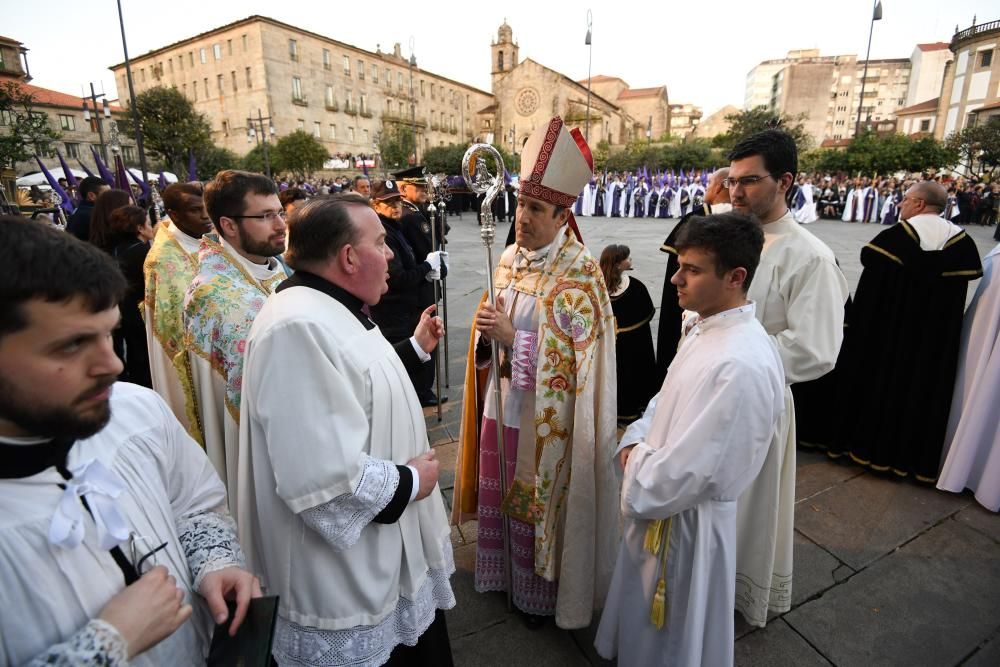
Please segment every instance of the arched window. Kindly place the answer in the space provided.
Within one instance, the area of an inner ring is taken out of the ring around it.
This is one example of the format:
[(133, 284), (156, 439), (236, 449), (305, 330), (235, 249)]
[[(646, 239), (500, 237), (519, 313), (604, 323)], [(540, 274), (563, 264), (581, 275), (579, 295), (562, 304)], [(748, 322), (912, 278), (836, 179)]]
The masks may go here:
[(502, 51), (498, 53), (497, 60), (497, 67), (498, 71), (503, 71), (504, 67), (504, 54)]

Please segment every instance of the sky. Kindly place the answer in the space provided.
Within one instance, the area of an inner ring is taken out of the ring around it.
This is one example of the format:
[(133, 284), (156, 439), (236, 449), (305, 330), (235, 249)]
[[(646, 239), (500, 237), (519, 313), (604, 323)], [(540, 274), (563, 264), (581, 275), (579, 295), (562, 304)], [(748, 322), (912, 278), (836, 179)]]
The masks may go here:
[[(820, 48), (823, 55), (865, 54), (873, 4), (870, 0), (836, 0), (780, 3), (755, 0), (664, 2), (594, 3), (591, 7), (593, 37), (591, 54), (585, 45), (588, 5), (557, 0), (509, 0), (505, 3), (438, 3), (391, 0), (334, 3), (305, 0), (284, 3), (244, 0), (239, 2), (122, 0), (129, 53), (132, 57), (257, 13), (371, 51), (391, 51), (394, 42), (400, 42), (406, 56), (412, 48), (420, 68), (490, 91), (490, 43), (504, 19), (512, 28), (522, 59), (529, 57), (578, 81), (587, 79), (589, 56), (591, 73), (622, 77), (632, 88), (667, 85), (670, 102), (700, 105), (706, 116), (728, 104), (742, 107), (746, 75), (761, 60), (781, 58), (791, 49)], [(29, 49), (28, 62), (35, 85), (77, 95), (90, 81), (114, 98), (118, 94), (109, 66), (124, 61), (116, 4), (111, 0), (48, 0), (38, 3), (0, 0), (0, 35), (22, 42)], [(916, 43), (950, 41), (955, 29), (1000, 19), (1000, 7), (986, 0), (884, 0), (882, 20), (874, 24), (871, 58), (908, 58)]]

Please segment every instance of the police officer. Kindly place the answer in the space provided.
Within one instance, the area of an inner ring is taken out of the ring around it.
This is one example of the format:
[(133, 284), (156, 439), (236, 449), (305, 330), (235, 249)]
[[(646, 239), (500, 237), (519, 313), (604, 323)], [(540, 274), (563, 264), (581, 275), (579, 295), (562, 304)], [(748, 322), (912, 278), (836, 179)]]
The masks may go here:
[[(419, 256), (441, 250), (442, 233), (442, 225), (438, 224), (436, 231), (436, 247), (432, 246), (431, 223), (427, 210), (429, 198), (426, 179), (423, 166), (416, 166), (393, 174), (402, 195), (402, 215), (400, 219), (400, 226), (403, 234), (413, 249), (414, 255)], [(435, 406), (448, 400), (447, 396), (438, 397), (433, 390), (436, 359), (433, 363), (424, 364), (419, 375), (413, 378), (415, 389), (423, 406)], [(435, 302), (435, 283), (431, 281), (420, 286), (420, 311)], [(443, 253), (439, 277), (447, 276), (446, 253)], [(448, 232), (446, 224), (443, 231)], [(432, 354), (437, 355), (436, 349)]]
[[(370, 307), (371, 317), (378, 325), (386, 339), (394, 343), (410, 338), (425, 307), (433, 302), (433, 291), (430, 300), (426, 300), (426, 287), (439, 278), (442, 265), (440, 252), (415, 248), (408, 239), (402, 227), (402, 197), (397, 184), (394, 180), (377, 180), (372, 184), (370, 201), (386, 232), (386, 243), (395, 255), (389, 264), (388, 291), (376, 305)], [(421, 371), (419, 376), (410, 377), (424, 407), (437, 405), (437, 400), (432, 391), (429, 396), (421, 395), (425, 373)], [(433, 369), (433, 362), (422, 365)]]

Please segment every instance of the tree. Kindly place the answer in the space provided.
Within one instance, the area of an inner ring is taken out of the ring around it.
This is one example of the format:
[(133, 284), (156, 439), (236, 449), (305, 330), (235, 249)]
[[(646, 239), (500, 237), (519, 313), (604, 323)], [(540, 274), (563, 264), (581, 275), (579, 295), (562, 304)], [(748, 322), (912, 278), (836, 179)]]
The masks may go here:
[(953, 164), (964, 167), (969, 174), (981, 179), (988, 174), (992, 174), (1000, 165), (1000, 116), (994, 116), (984, 123), (971, 126), (950, 135), (947, 139), (945, 144), (952, 153), (954, 160)]
[(272, 175), (286, 170), (284, 165), (275, 153), (275, 143), (269, 141), (268, 148), (268, 160), (265, 162), (264, 153), (264, 143), (258, 144), (245, 155), (242, 159), (242, 168), (245, 170), (260, 173), (266, 173), (266, 167), (269, 162)]
[(220, 171), (228, 169), (239, 169), (242, 165), (241, 159), (234, 151), (210, 144), (195, 151), (196, 164), (199, 180), (210, 180)]
[(953, 153), (940, 142), (930, 137), (913, 138), (902, 134), (878, 135), (869, 131), (865, 131), (852, 140), (845, 150), (823, 149), (809, 153), (802, 161), (802, 169), (829, 172), (861, 173), (867, 175), (888, 174), (900, 171), (915, 172), (943, 167), (954, 163)]
[(741, 140), (766, 129), (781, 129), (792, 135), (800, 155), (805, 153), (813, 144), (812, 138), (807, 133), (802, 123), (808, 117), (805, 113), (794, 116), (789, 116), (763, 106), (727, 115), (725, 119), (731, 124), (728, 132), (717, 136), (712, 140), (712, 145), (720, 149), (723, 154), (727, 153)]
[[(203, 115), (197, 112), (190, 101), (174, 87), (156, 86), (136, 95), (136, 106), (143, 134), (144, 146), (151, 156), (176, 173), (187, 173), (188, 150), (200, 151), (212, 145), (210, 125)], [(119, 122), (119, 129), (128, 137), (135, 139), (135, 132), (130, 117)]]
[(423, 163), (428, 173), (443, 173), (451, 175), (461, 174), (461, 165), (467, 146), (456, 144), (449, 145), (432, 147), (426, 150), (423, 157)]
[(410, 127), (397, 123), (383, 123), (383, 127), (378, 137), (377, 143), (382, 164), (386, 170), (402, 169), (407, 165), (414, 152), (414, 137)]
[[(302, 130), (298, 130), (280, 138), (273, 146), (270, 152), (272, 160), (276, 159), (281, 164), (282, 170), (291, 171), (297, 178), (303, 178), (315, 171), (322, 169), (325, 163), (329, 158), (329, 152), (317, 138)], [(272, 175), (277, 170), (272, 161)]]
[(59, 138), (61, 134), (50, 126), (47, 114), (33, 110), (36, 102), (33, 94), (27, 92), (15, 81), (7, 81), (0, 85), (0, 114), (8, 131), (0, 136), (0, 171), (4, 168), (14, 168), (17, 163), (30, 159), (35, 154), (44, 154), (49, 152), (51, 142)]

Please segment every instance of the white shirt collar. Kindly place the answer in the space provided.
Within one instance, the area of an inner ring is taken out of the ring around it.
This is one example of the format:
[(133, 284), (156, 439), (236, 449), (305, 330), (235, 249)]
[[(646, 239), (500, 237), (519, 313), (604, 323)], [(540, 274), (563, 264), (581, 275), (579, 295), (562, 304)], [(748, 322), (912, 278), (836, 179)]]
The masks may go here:
[(222, 238), (221, 243), (226, 252), (233, 260), (237, 262), (254, 278), (258, 280), (266, 280), (272, 278), (275, 274), (280, 266), (274, 258), (268, 258), (266, 265), (261, 265), (251, 261), (239, 253), (227, 240)]
[(755, 306), (754, 301), (749, 301), (741, 306), (720, 312), (706, 318), (701, 318), (696, 312), (686, 311), (683, 323), (685, 335), (696, 334), (719, 327), (724, 326), (738, 319), (740, 315), (748, 315), (754, 318)]

